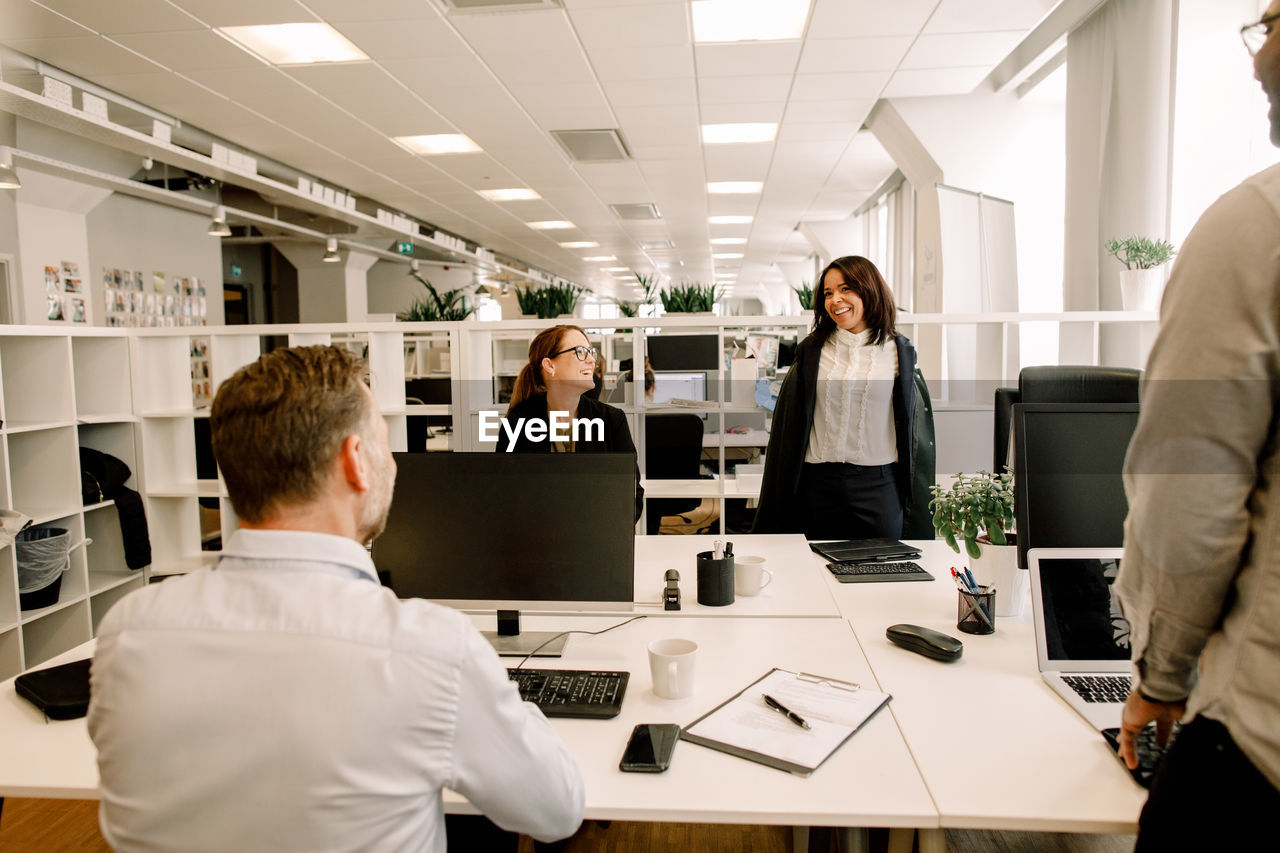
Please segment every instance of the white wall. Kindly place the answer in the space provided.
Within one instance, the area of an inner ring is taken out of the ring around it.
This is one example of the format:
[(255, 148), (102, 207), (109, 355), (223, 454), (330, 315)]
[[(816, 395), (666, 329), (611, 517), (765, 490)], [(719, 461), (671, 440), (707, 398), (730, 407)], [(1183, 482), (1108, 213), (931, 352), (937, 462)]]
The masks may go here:
[[(380, 260), (370, 268), (367, 275), (368, 289), (368, 314), (395, 314), (408, 309), (415, 299), (428, 297), (428, 292), (418, 281), (410, 276), (408, 263)], [(442, 294), (448, 291), (471, 286), (473, 278), (471, 269), (467, 266), (451, 265), (447, 270), (442, 267), (422, 265), (418, 274), (426, 279)], [(504, 319), (512, 319), (519, 315), (506, 311), (504, 306)]]
[(93, 299), (90, 280), (93, 275), (88, 248), (86, 213), (109, 195), (108, 191), (19, 168), (18, 174), (23, 186), (17, 192), (15, 204), (18, 265), (17, 281), (20, 294), (17, 320), (29, 324), (61, 324), (70, 322), (70, 313), (63, 322), (48, 320), (50, 291), (46, 290), (44, 267), (60, 267), (64, 261), (78, 267), (81, 293), (67, 295), (60, 275), (55, 294), (64, 302), (64, 313), (71, 310), (70, 296), (85, 299), (85, 325), (100, 323), (103, 310), (100, 302)]

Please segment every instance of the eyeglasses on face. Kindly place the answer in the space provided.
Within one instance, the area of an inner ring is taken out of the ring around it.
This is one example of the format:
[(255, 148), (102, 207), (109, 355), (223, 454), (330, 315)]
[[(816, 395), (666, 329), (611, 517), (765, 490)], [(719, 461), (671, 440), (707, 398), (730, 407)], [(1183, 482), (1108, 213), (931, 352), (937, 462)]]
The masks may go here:
[(1255, 23), (1243, 26), (1240, 31), (1241, 37), (1250, 56), (1255, 56), (1265, 43), (1271, 32), (1271, 25), (1280, 19), (1280, 14), (1273, 14), (1262, 18)]
[(565, 353), (574, 352), (578, 360), (584, 362), (589, 359), (594, 360), (597, 358), (598, 352), (595, 347), (576, 346), (562, 350), (553, 354), (551, 357), (554, 358)]

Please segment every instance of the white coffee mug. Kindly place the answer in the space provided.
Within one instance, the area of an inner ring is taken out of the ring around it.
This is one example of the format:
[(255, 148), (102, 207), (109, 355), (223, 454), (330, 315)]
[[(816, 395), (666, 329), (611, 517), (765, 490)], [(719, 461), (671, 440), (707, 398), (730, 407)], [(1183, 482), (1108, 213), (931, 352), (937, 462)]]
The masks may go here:
[(654, 692), (659, 697), (669, 699), (685, 698), (693, 694), (695, 667), (695, 657), (698, 646), (694, 641), (676, 638), (669, 638), (652, 641), (648, 647), (648, 653)]
[(755, 596), (772, 581), (772, 573), (764, 568), (766, 561), (764, 557), (745, 555), (735, 555), (735, 575), (734, 580), (735, 594), (745, 596)]

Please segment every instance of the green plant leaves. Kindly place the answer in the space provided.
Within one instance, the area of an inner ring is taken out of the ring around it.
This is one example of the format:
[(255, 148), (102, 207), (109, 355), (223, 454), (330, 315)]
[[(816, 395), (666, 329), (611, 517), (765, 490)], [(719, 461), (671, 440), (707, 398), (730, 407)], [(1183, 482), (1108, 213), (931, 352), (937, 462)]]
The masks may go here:
[(672, 286), (670, 290), (663, 289), (660, 293), (660, 298), (664, 309), (667, 313), (680, 312), (709, 312), (713, 310), (715, 301), (718, 297), (717, 286), (691, 283), (678, 286)]
[(1105, 243), (1105, 250), (1115, 257), (1129, 269), (1146, 269), (1156, 267), (1169, 261), (1175, 253), (1174, 246), (1168, 241), (1152, 239), (1135, 235), (1121, 240), (1113, 238)]
[(930, 487), (933, 498), (930, 503), (935, 530), (959, 554), (958, 538), (964, 538), (966, 551), (974, 560), (980, 557), (977, 542), (977, 537), (985, 531), (993, 544), (1007, 544), (1006, 531), (1012, 529), (1014, 521), (1014, 502), (1011, 472), (1006, 471), (998, 476), (981, 471), (972, 475), (958, 474), (949, 491), (937, 485)]
[(797, 295), (800, 305), (803, 310), (810, 311), (814, 309), (814, 289), (806, 280), (799, 288), (792, 288)]
[(466, 319), (472, 312), (463, 303), (464, 291), (458, 288), (441, 295), (429, 281), (416, 273), (409, 274), (418, 281), (429, 291), (427, 297), (415, 299), (407, 310), (396, 315), (399, 320), (406, 321), (460, 321)]

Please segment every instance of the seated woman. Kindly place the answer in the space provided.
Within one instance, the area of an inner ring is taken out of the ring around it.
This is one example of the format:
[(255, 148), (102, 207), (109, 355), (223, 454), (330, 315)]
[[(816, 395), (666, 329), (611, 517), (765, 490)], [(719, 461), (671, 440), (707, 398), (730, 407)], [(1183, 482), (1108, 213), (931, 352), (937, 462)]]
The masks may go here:
[[(593, 389), (596, 351), (581, 328), (570, 325), (557, 325), (543, 331), (534, 338), (529, 347), (529, 358), (517, 377), (506, 417), (511, 421), (519, 420), (547, 422), (550, 435), (549, 412), (567, 412), (569, 419), (599, 419), (604, 423), (603, 440), (593, 430), (584, 430), (580, 440), (552, 441), (531, 441), (523, 429), (512, 439), (502, 436), (499, 451), (526, 452), (627, 452), (636, 458), (636, 450), (624, 413), (617, 408), (583, 395)], [(635, 519), (639, 520), (643, 507), (643, 492), (637, 463), (635, 469)]]

